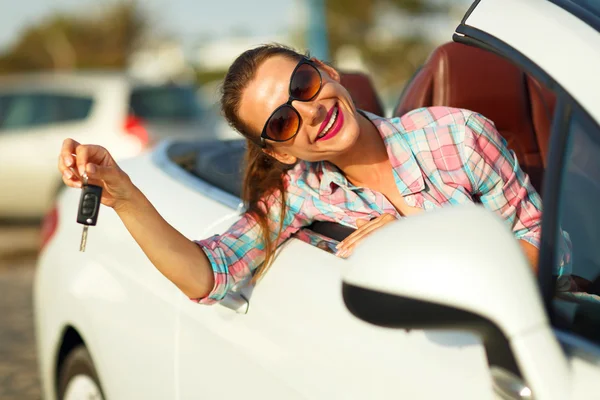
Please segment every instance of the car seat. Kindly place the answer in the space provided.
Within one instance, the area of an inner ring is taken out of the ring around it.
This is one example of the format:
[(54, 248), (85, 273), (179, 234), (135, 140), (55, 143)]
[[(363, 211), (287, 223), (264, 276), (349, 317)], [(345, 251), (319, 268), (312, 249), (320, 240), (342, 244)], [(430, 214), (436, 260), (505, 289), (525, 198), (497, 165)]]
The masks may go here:
[(507, 60), (491, 52), (462, 44), (451, 42), (442, 45), (435, 49), (426, 62), (415, 74), (406, 86), (394, 111), (394, 116), (400, 116), (416, 108), (431, 106), (448, 106), (467, 109), (478, 112), (493, 121), (500, 133), (507, 141), (508, 147), (514, 151), (523, 170), (528, 173), (535, 188), (540, 191), (547, 153), (552, 114), (555, 103), (555, 95), (540, 83)]
[(340, 82), (349, 92), (357, 108), (366, 111), (370, 112), (379, 116), (384, 116), (383, 107), (370, 78), (366, 74), (359, 72), (342, 72), (340, 75)]

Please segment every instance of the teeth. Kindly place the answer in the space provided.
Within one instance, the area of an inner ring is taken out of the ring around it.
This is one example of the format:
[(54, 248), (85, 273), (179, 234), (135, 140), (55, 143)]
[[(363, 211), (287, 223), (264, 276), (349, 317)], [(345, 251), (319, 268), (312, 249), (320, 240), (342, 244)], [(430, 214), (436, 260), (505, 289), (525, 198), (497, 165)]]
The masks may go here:
[(336, 106), (328, 123), (323, 131), (318, 137), (320, 138), (326, 135), (329, 130), (334, 124), (336, 120), (338, 114), (338, 110), (337, 106)]

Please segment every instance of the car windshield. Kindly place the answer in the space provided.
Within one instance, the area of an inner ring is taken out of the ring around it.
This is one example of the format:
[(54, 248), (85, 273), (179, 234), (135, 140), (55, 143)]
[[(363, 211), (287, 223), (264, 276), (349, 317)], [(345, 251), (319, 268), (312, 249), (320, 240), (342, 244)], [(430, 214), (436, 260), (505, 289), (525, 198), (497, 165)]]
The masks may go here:
[(201, 115), (202, 109), (195, 90), (193, 86), (165, 86), (163, 87), (141, 87), (133, 89), (130, 99), (130, 106), (134, 114), (139, 117), (146, 120), (165, 121), (185, 121), (198, 119)]

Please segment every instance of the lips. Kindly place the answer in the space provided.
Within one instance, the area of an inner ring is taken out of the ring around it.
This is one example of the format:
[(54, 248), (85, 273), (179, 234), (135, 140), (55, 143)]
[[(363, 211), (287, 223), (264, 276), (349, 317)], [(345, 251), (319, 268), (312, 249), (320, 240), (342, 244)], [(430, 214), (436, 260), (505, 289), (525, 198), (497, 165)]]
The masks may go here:
[(318, 137), (317, 135), (316, 141), (320, 141), (327, 140), (335, 136), (340, 130), (343, 125), (344, 119), (343, 113), (338, 104), (336, 103), (329, 112), (327, 118), (323, 121)]
[(322, 135), (321, 134), (329, 122), (332, 115), (337, 105), (337, 102), (328, 112), (320, 127), (319, 126), (319, 131), (318, 135)]

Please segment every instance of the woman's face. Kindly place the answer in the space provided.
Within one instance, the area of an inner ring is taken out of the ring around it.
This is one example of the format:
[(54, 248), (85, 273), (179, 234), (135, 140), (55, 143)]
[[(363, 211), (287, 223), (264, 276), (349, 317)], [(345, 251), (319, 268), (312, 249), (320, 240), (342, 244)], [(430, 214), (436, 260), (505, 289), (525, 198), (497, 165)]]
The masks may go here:
[[(276, 142), (267, 140), (268, 145), (267, 152), (281, 161), (290, 164), (299, 159), (310, 161), (332, 160), (340, 156), (354, 144), (359, 134), (358, 113), (347, 90), (340, 84), (339, 75), (336, 70), (316, 60), (322, 79), (322, 88), (314, 100), (307, 102), (293, 101), (292, 105), (299, 113), (301, 121), (298, 133), (293, 139), (285, 142)], [(256, 72), (255, 76), (243, 93), (239, 113), (240, 118), (255, 132), (262, 132), (264, 125), (274, 110), (288, 101), (290, 78), (298, 62), (283, 56), (273, 56), (262, 63)], [(337, 107), (337, 118), (334, 112)]]

